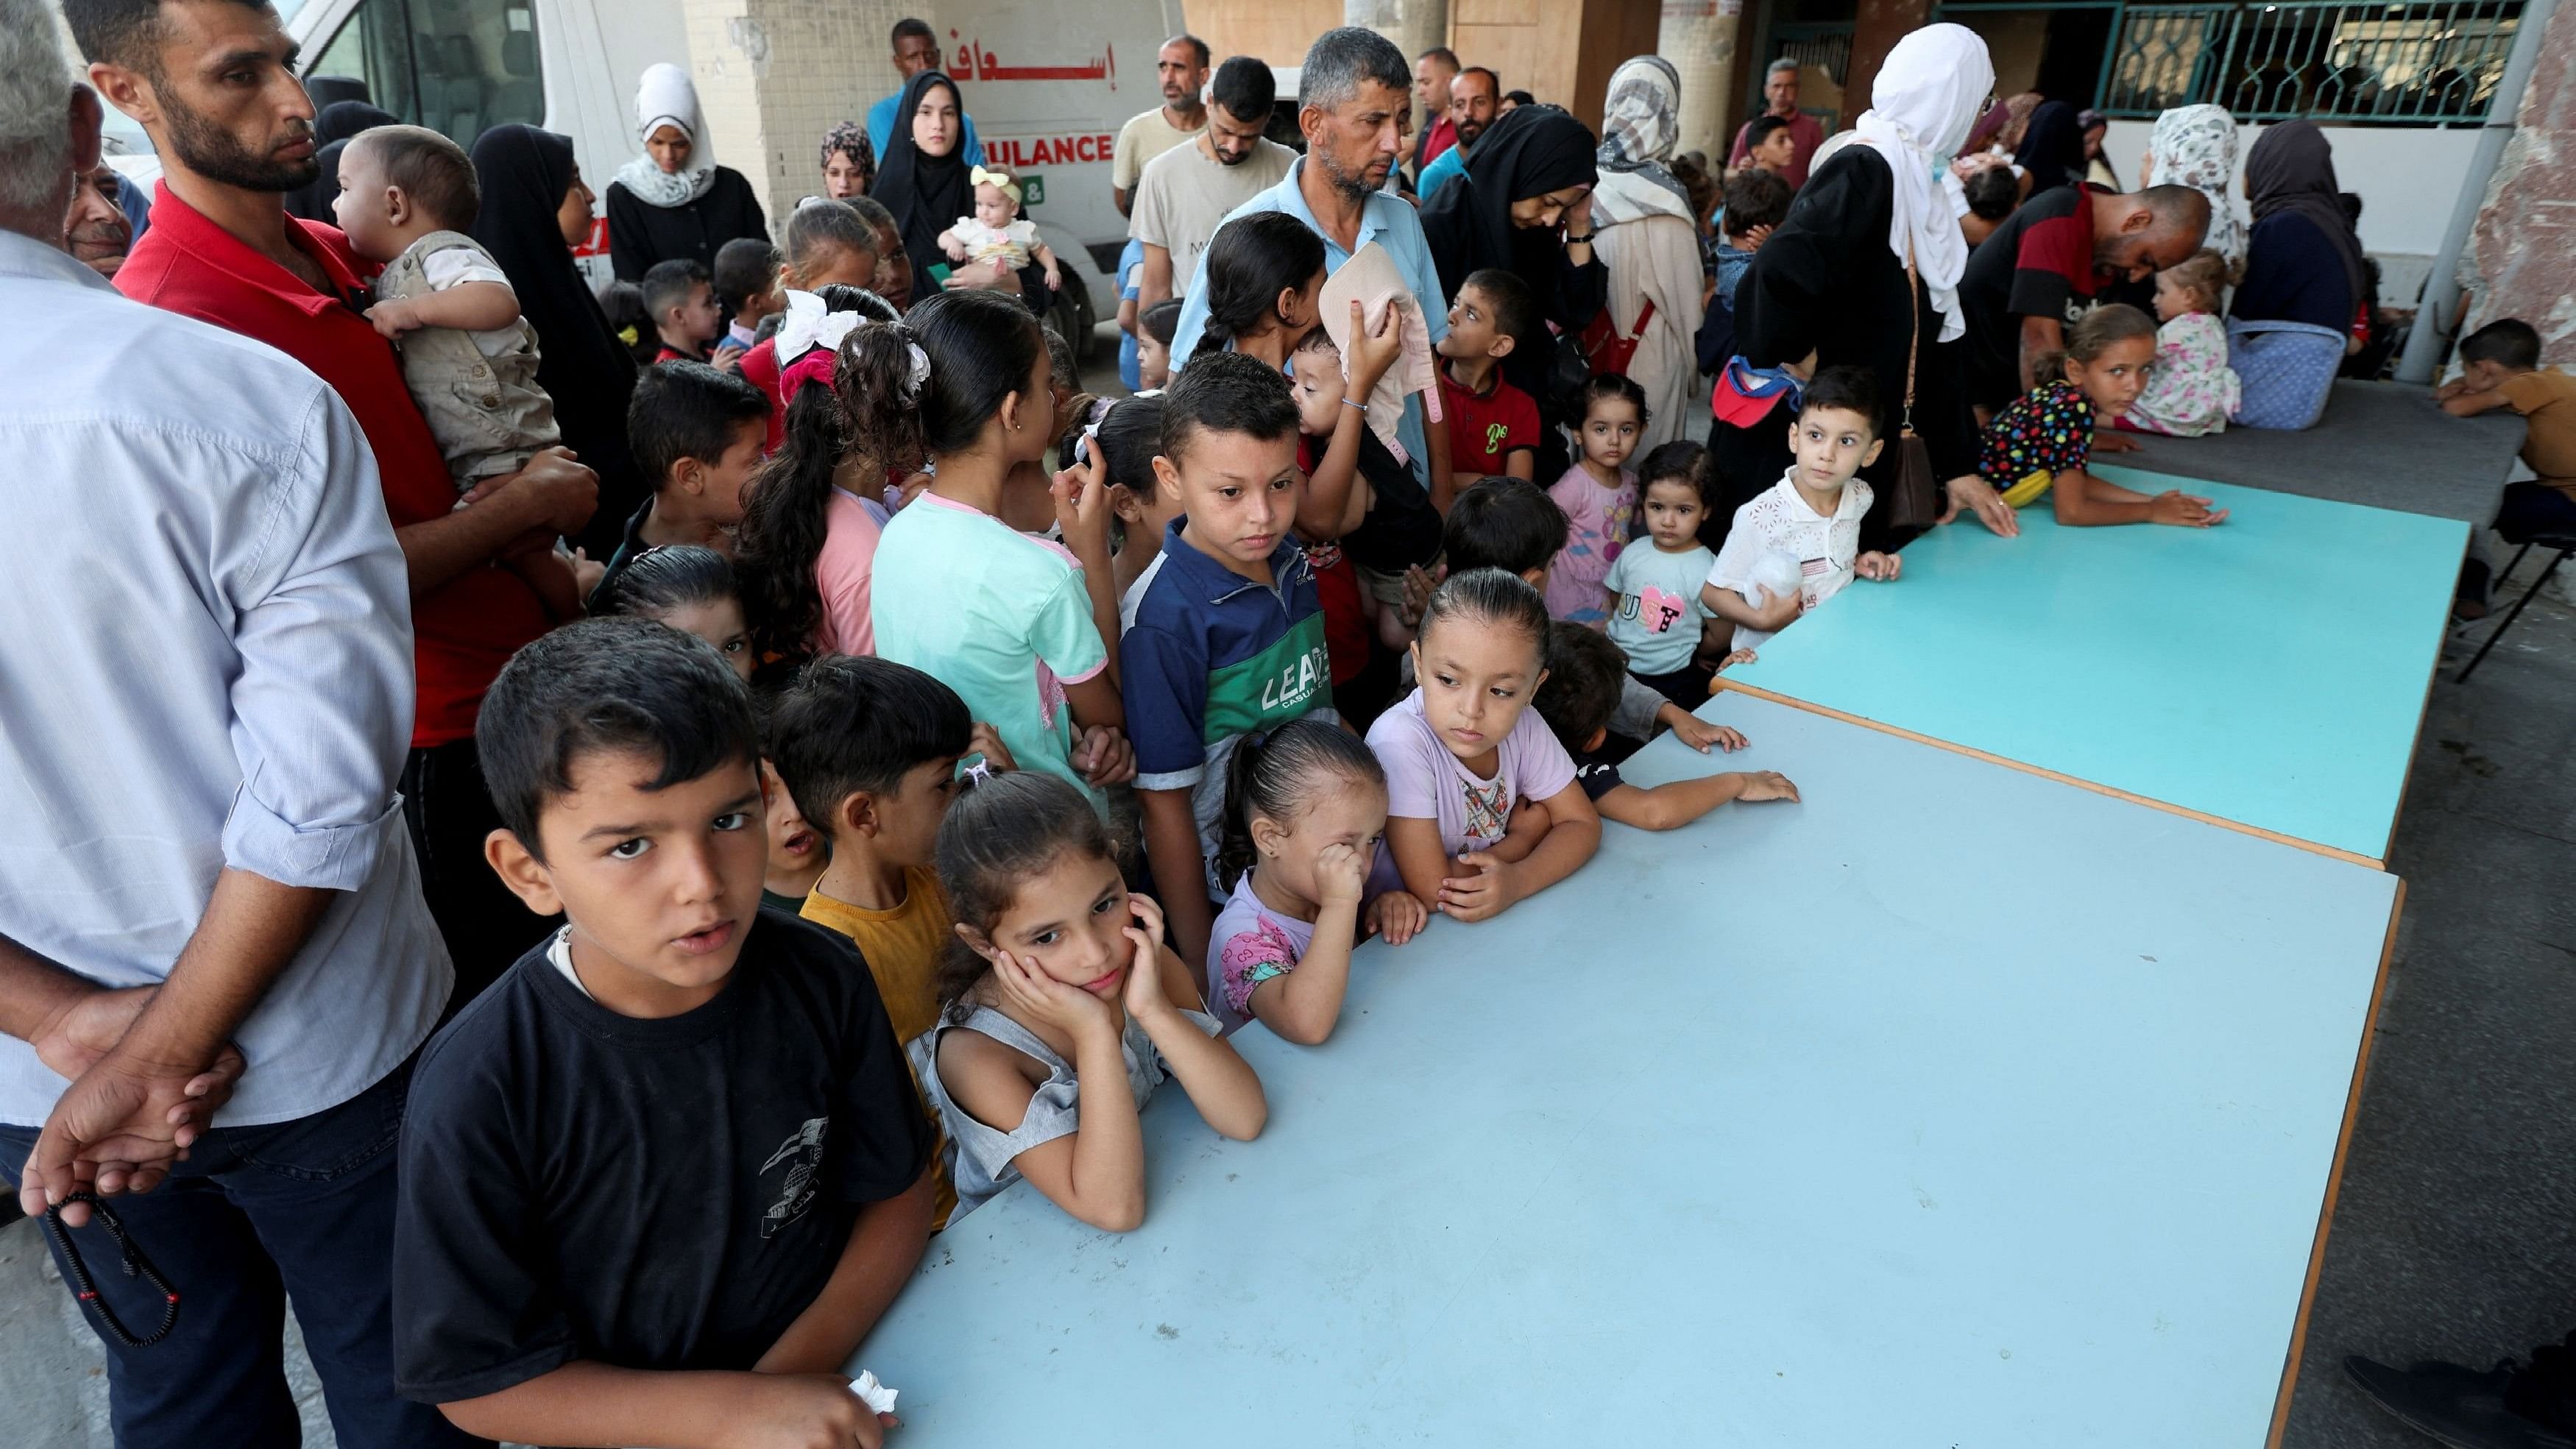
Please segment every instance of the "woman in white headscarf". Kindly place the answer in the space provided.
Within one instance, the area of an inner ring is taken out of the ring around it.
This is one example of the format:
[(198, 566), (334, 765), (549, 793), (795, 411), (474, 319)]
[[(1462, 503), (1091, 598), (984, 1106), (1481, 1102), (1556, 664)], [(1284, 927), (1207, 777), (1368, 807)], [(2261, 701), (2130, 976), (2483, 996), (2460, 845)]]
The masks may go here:
[(635, 103), (636, 134), (643, 153), (620, 167), (605, 194), (612, 264), (618, 279), (637, 282), (654, 263), (674, 259), (694, 260), (712, 270), (716, 250), (737, 237), (767, 238), (764, 214), (750, 183), (736, 169), (714, 164), (694, 84), (680, 67), (665, 62), (645, 69)]
[[(1968, 251), (1957, 220), (1965, 204), (1944, 178), (1976, 119), (1991, 105), (1992, 68), (1983, 40), (1956, 24), (1935, 24), (1910, 32), (1893, 48), (1873, 83), (1871, 107), (1856, 120), (1854, 138), (1813, 171), (1781, 226), (1759, 247), (1734, 300), (1738, 345), (1746, 366), (1757, 369), (1856, 366), (1871, 372), (1880, 400), (1882, 436), (1892, 439), (1904, 417), (1909, 350), (1919, 336), (1912, 423), (1945, 485), (1947, 517), (1968, 509), (1999, 535), (2018, 532), (2013, 512), (1976, 474), (1977, 431), (1965, 388), (1959, 282)], [(1710, 436), (1720, 486), (1718, 520), (1702, 537), (1721, 536), (1733, 509), (1779, 481), (1791, 463), (1788, 411), (1777, 406), (1748, 422), (1720, 416)], [(1893, 490), (1879, 485), (1872, 517), (1864, 521), (1864, 548), (1901, 544), (1880, 517)], [(1876, 483), (1890, 478), (1899, 450), (1890, 445), (1863, 475)]]
[[(1585, 338), (1602, 344), (1594, 349), (1596, 368), (1623, 371), (1645, 391), (1649, 415), (1636, 455), (1696, 432), (1703, 398), (1693, 340), (1703, 312), (1699, 240), (1685, 189), (1667, 168), (1678, 142), (1679, 79), (1673, 66), (1658, 55), (1632, 58), (1616, 70), (1608, 86), (1591, 214), (1597, 226), (1595, 249), (1607, 271), (1608, 301)], [(1623, 367), (1608, 368), (1616, 351), (1629, 351)]]
[(2241, 274), (2246, 260), (2247, 235), (2229, 196), (2237, 173), (2239, 127), (2229, 111), (2217, 104), (2196, 104), (2163, 111), (2155, 123), (2142, 164), (2141, 187), (2171, 184), (2188, 185), (2205, 193), (2213, 204), (2205, 245), (2223, 255), (2232, 275)]

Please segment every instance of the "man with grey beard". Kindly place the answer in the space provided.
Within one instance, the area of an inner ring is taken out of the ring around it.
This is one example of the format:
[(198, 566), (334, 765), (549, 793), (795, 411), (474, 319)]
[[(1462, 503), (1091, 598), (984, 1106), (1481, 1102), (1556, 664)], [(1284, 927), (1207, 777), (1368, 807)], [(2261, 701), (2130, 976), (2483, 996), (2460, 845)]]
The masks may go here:
[[(1300, 72), (1299, 125), (1308, 148), (1278, 184), (1233, 210), (1227, 223), (1258, 211), (1290, 214), (1323, 239), (1327, 273), (1337, 269), (1372, 241), (1387, 254), (1419, 304), (1433, 344), (1448, 334), (1447, 301), (1415, 207), (1383, 189), (1404, 147), (1402, 121), (1410, 115), (1412, 74), (1400, 49), (1372, 30), (1347, 26), (1326, 32), (1309, 49)], [(1431, 558), (1400, 559), (1368, 548), (1368, 539), (1414, 533), (1393, 515), (1428, 509), (1433, 482), (1449, 472), (1446, 428), (1425, 429), (1420, 394), (1408, 396), (1398, 437), (1420, 496), (1392, 497), (1383, 485), (1351, 552), (1364, 586), (1387, 607), (1402, 608), (1404, 569)], [(1192, 278), (1172, 346), (1173, 366), (1183, 368), (1199, 343), (1208, 318), (1207, 271), (1203, 268)], [(1319, 498), (1312, 490), (1300, 508), (1299, 525), (1318, 538), (1337, 535), (1342, 498)]]

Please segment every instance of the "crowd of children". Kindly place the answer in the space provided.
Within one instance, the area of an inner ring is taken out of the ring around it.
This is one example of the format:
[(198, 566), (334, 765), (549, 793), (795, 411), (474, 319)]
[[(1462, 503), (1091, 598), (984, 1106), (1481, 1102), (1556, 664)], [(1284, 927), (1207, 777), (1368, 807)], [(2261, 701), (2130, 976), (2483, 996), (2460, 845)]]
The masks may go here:
[[(1902, 557), (1861, 545), (1893, 408), (1868, 369), (1731, 369), (1733, 287), (1790, 205), (1775, 166), (1726, 183), (1700, 351), (1727, 399), (1787, 430), (1793, 463), (1773, 485), (1725, 513), (1710, 453), (1688, 441), (1636, 455), (1650, 421), (1645, 391), (1616, 371), (1582, 382), (1562, 476), (1537, 478), (1546, 424), (1503, 362), (1553, 341), (1521, 276), (1480, 269), (1456, 288), (1435, 353), (1446, 465), (1420, 472), (1370, 421), (1368, 400), (1404, 356), (1399, 309), (1323, 319), (1324, 242), (1286, 213), (1252, 211), (1221, 229), (1200, 264), (1208, 319), (1188, 358), (1172, 357), (1180, 300), (1132, 318), (1137, 396), (1091, 400), (1011, 278), (1058, 265), (1022, 220), (1015, 177), (977, 166), (973, 214), (943, 233), (953, 284), (910, 307), (881, 295), (893, 223), (875, 204), (809, 199), (766, 241), (643, 273), (629, 442), (651, 492), (606, 560), (529, 547), (506, 557), (565, 623), (515, 656), (484, 703), (475, 737), (502, 821), (488, 864), (530, 909), (564, 924), (453, 1020), (420, 1060), (402, 1146), (406, 1187), (396, 1239), (398, 1382), (472, 1431), (532, 1442), (631, 1442), (721, 1412), (747, 1423), (838, 1426), (852, 1410), (836, 1374), (934, 1232), (1024, 1177), (1069, 1215), (1108, 1232), (1135, 1229), (1149, 1212), (1139, 1109), (1170, 1080), (1221, 1135), (1256, 1138), (1269, 1104), (1231, 1035), (1253, 1023), (1304, 1047), (1333, 1037), (1363, 943), (1492, 918), (1582, 870), (1612, 823), (1672, 831), (1731, 804), (1800, 799), (1777, 772), (1729, 769), (1646, 788), (1621, 778), (1624, 756), (1665, 730), (1699, 753), (1747, 749), (1740, 733), (1697, 717), (1717, 675), (1853, 583), (1900, 581)], [(451, 464), (461, 500), (556, 441), (529, 331), (492, 259), (458, 229), (475, 209), (472, 165), (435, 132), (390, 125), (347, 146), (338, 218), (357, 252), (386, 266), (374, 312)], [(2048, 495), (2060, 523), (2218, 524), (2207, 499), (2124, 489), (2088, 469), (2102, 427), (2189, 436), (2222, 426), (2236, 399), (2217, 312), (2226, 266), (2208, 251), (2158, 277), (2155, 312), (2096, 307), (1987, 430), (1978, 471), (2016, 508)], [(2564, 433), (2576, 399), (2531, 373), (2537, 340), (2489, 331), (2467, 340), (2454, 412), (2509, 405)], [(679, 1193), (638, 1184), (646, 1163), (732, 1166)], [(737, 1374), (717, 1399), (668, 1391), (659, 1369)], [(477, 405), (453, 384), (462, 369), (495, 379)], [(986, 262), (1003, 294), (953, 282)]]

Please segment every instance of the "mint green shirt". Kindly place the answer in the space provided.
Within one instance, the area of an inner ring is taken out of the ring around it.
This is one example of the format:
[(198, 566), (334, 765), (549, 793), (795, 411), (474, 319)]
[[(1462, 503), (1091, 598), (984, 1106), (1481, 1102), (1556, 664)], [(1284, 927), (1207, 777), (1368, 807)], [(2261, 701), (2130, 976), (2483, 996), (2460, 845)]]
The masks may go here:
[(1070, 781), (1100, 808), (1105, 798), (1069, 765), (1073, 728), (1065, 686), (1089, 680), (1104, 670), (1109, 656), (1093, 617), (1082, 570), (1072, 554), (1058, 544), (1016, 531), (986, 513), (925, 491), (887, 523), (871, 568), (871, 614), (877, 655), (924, 670), (958, 692), (975, 718), (994, 726), (1021, 769), (1050, 771)]

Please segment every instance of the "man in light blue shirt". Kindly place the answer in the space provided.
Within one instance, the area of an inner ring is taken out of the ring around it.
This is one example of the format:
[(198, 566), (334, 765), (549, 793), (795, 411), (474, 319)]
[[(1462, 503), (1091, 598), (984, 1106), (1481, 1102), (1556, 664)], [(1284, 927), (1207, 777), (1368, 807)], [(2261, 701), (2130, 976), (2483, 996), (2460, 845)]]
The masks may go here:
[[(875, 158), (882, 163), (894, 131), (903, 90), (919, 72), (942, 69), (942, 52), (928, 23), (909, 17), (899, 20), (892, 29), (893, 61), (899, 76), (897, 91), (871, 106), (864, 120)], [(969, 166), (982, 165), (984, 155), (972, 115), (963, 115), (962, 156)]]
[(1497, 115), (1498, 78), (1490, 69), (1470, 66), (1451, 80), (1449, 114), (1458, 141), (1421, 169), (1416, 188), (1419, 196), (1427, 202), (1449, 179), (1465, 173), (1468, 148), (1492, 124)]
[[(453, 984), (449, 958), (427, 908), (396, 789), (415, 710), (410, 586), (365, 435), (335, 391), (270, 346), (122, 297), (63, 249), (73, 176), (97, 165), (99, 105), (58, 56), (45, 0), (0, 0), (0, 34), (29, 37), (0, 69), (0, 307), (48, 325), (0, 336), (0, 375), (44, 381), (0, 394), (0, 439), (16, 536), (0, 607), (8, 759), (0, 789), (0, 1167), (31, 1216), (57, 1205), (74, 1225), (91, 1211), (72, 1191), (106, 1194), (187, 1312), (152, 1348), (106, 1344), (114, 1438), (125, 1446), (284, 1442), (296, 1421), (276, 1346), (281, 1281), (292, 1286), (341, 1442), (420, 1449), (469, 1443), (431, 1407), (399, 1400), (390, 1377), (390, 1253), (398, 1130), (412, 1055), (434, 1026)], [(274, 12), (239, 11), (269, 28), (269, 44), (225, 65), (257, 76), (280, 114), (303, 101)], [(92, 1243), (98, 1298), (138, 1335), (163, 1324), (164, 1291), (110, 1272)], [(216, 80), (174, 65), (166, 104), (209, 107)]]
[[(1418, 300), (1434, 344), (1447, 335), (1447, 301), (1414, 206), (1382, 189), (1402, 150), (1399, 120), (1411, 103), (1411, 71), (1398, 47), (1373, 31), (1346, 26), (1326, 33), (1309, 50), (1300, 73), (1300, 126), (1309, 147), (1279, 184), (1232, 210), (1227, 220), (1266, 210), (1291, 214), (1325, 242), (1327, 272), (1336, 270), (1372, 240), (1385, 250)], [(1430, 493), (1436, 448), (1439, 472), (1446, 472), (1446, 431), (1427, 438), (1419, 394), (1408, 397), (1399, 435), (1417, 481)], [(1190, 356), (1206, 323), (1208, 271), (1202, 265), (1191, 280), (1171, 352), (1176, 361)]]

